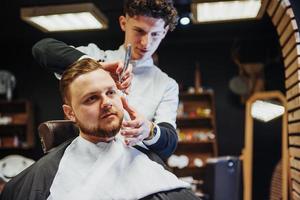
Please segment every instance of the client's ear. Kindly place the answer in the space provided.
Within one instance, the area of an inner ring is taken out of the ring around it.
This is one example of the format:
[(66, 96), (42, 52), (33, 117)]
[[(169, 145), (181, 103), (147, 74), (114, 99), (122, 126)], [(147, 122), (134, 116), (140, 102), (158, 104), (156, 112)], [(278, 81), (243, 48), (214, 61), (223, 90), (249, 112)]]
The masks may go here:
[(62, 106), (62, 107), (65, 114), (68, 119), (74, 122), (77, 122), (75, 120), (75, 116), (73, 111), (71, 107), (69, 105), (65, 104)]

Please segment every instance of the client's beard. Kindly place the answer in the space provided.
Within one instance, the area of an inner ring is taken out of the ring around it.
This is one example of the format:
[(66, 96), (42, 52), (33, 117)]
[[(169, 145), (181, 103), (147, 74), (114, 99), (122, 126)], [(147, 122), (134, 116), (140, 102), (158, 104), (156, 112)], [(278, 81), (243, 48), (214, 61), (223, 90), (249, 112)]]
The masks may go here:
[(98, 126), (90, 127), (85, 126), (85, 125), (78, 120), (77, 119), (77, 124), (81, 131), (86, 134), (89, 135), (104, 138), (110, 138), (116, 136), (116, 134), (120, 131), (123, 119), (123, 117), (121, 117), (120, 116), (119, 121), (117, 124), (108, 126), (107, 127), (103, 127), (99, 124)]

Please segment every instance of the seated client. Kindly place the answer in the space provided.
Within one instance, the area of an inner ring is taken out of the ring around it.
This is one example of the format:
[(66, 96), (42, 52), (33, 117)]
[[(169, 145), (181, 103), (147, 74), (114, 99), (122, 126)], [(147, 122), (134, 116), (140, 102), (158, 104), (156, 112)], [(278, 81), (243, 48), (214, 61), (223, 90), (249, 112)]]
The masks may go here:
[(80, 132), (79, 136), (58, 146), (31, 166), (7, 183), (1, 196), (0, 200), (22, 200), (26, 199), (35, 200), (87, 200), (114, 199), (118, 200), (125, 199), (170, 199), (175, 200), (198, 199), (188, 188), (188, 184), (180, 180), (173, 174), (166, 170), (159, 164), (153, 161), (138, 148), (131, 147), (125, 144), (119, 132), (126, 131), (121, 129), (123, 118), (124, 108), (133, 120), (140, 117), (128, 104), (124, 97), (119, 93), (115, 83), (109, 73), (102, 69), (100, 64), (90, 59), (83, 59), (73, 64), (64, 72), (60, 81), (60, 89), (64, 103), (63, 110), (66, 116), (78, 125)]

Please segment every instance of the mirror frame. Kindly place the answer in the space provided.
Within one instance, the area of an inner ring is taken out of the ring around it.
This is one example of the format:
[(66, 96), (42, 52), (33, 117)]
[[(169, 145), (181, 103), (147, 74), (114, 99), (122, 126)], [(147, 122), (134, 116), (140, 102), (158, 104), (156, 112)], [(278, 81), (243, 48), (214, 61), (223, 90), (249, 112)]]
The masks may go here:
[(254, 94), (248, 99), (246, 103), (245, 120), (245, 147), (242, 154), (243, 164), (243, 176), (244, 200), (252, 200), (252, 188), (253, 168), (252, 170), (253, 164), (253, 118), (251, 115), (251, 108), (253, 103), (257, 100), (271, 100), (275, 99), (279, 101), (285, 109), (285, 111), (282, 117), (282, 145), (281, 149), (282, 175), (281, 173), (282, 179), (281, 185), (282, 187), (282, 200), (288, 200), (288, 168), (289, 164), (288, 159), (288, 142), (287, 123), (288, 119), (287, 112), (287, 102), (285, 96), (281, 92), (277, 91), (269, 91), (265, 92), (258, 92)]

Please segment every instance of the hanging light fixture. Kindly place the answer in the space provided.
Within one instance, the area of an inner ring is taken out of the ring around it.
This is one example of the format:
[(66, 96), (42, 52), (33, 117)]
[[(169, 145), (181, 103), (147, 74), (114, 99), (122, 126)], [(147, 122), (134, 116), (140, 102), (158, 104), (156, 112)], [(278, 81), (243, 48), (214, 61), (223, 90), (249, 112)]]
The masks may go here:
[(262, 0), (225, 0), (221, 1), (211, 0), (194, 0), (191, 6), (192, 14), (194, 23), (206, 23), (210, 22), (231, 21), (236, 20), (251, 19), (260, 18), (263, 14), (266, 5), (266, 1)]
[(81, 30), (87, 30), (104, 29), (108, 28), (108, 20), (94, 4), (90, 3), (83, 3), (79, 4), (57, 5), (46, 6), (21, 8), (21, 19), (44, 32), (72, 31)]

